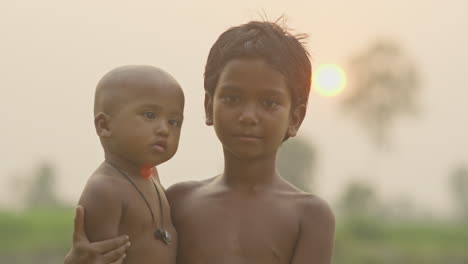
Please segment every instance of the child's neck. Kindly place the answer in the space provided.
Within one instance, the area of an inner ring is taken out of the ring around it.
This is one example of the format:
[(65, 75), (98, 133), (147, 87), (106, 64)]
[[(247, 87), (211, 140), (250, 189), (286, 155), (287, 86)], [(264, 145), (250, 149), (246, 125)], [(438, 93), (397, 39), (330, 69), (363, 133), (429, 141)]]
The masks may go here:
[(242, 160), (234, 157), (225, 151), (224, 156), (225, 165), (222, 177), (223, 180), (228, 187), (238, 189), (253, 190), (271, 185), (279, 176), (276, 172), (276, 155), (257, 159), (246, 159)]
[(122, 171), (131, 178), (138, 179), (142, 178), (141, 173), (141, 165), (130, 162), (129, 161), (122, 158), (115, 154), (106, 152), (105, 155), (105, 162), (116, 168), (121, 171)]

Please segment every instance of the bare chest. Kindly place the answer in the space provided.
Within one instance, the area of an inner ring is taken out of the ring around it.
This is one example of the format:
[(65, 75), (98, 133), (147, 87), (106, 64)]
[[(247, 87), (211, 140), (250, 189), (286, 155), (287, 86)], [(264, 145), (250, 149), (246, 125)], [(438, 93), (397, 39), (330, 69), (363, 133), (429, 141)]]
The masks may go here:
[[(119, 227), (119, 233), (129, 235), (132, 245), (127, 252), (128, 259), (136, 259), (141, 258), (153, 264), (156, 259), (162, 263), (175, 263), (175, 259), (177, 247), (177, 233), (171, 221), (169, 205), (163, 193), (161, 194), (161, 203), (155, 191), (142, 189), (142, 193), (146, 196), (144, 200), (139, 193), (132, 189), (128, 189), (124, 201), (121, 220)], [(168, 232), (171, 239), (171, 243), (167, 244), (156, 236), (155, 233), (158, 229), (162, 229)], [(134, 263), (147, 263), (139, 260)]]
[(176, 217), (182, 217), (176, 220), (179, 233), (179, 255), (181, 260), (191, 259), (190, 263), (201, 263), (206, 262), (213, 263), (217, 261), (224, 263), (288, 263), (293, 253), (295, 243), (299, 230), (299, 223), (296, 210), (281, 200), (263, 198), (239, 199), (208, 197), (202, 197), (186, 204), (182, 209), (182, 213), (177, 212)]
[(138, 188), (138, 190), (132, 186), (129, 185), (122, 200), (123, 200), (122, 216), (121, 217), (120, 230), (130, 232), (136, 235), (149, 229), (162, 228), (171, 228), (172, 224), (170, 214), (170, 208), (167, 200), (162, 190), (157, 193), (156, 189), (152, 186), (146, 186), (146, 188)]

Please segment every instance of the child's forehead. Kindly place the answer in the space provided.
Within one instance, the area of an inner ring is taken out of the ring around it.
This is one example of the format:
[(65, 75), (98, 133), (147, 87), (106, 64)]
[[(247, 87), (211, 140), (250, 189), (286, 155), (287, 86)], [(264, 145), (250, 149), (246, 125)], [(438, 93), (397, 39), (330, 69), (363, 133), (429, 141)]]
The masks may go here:
[(252, 73), (252, 75), (260, 77), (264, 75), (268, 75), (275, 76), (275, 79), (284, 79), (285, 77), (280, 71), (276, 69), (269, 63), (264, 59), (254, 57), (256, 58), (235, 58), (228, 61), (225, 65), (221, 72), (221, 76), (228, 74), (232, 75), (233, 74), (239, 74)]
[(183, 109), (184, 105), (184, 95), (182, 91), (179, 86), (175, 85), (166, 85), (155, 84), (151, 85), (148, 85), (136, 87), (129, 87), (126, 92), (129, 99), (129, 101), (134, 101), (141, 105), (149, 105), (157, 106), (161, 108), (178, 108)]
[(184, 96), (180, 87), (176, 84), (170, 85), (161, 85), (160, 83), (148, 82), (128, 82), (112, 89), (113, 93), (107, 95), (107, 103), (110, 108), (117, 109), (127, 109), (132, 111), (139, 109), (149, 109), (177, 114), (183, 114), (184, 108)]
[(223, 86), (227, 88), (234, 88), (238, 86), (246, 86), (246, 85), (255, 87), (262, 86), (283, 87), (287, 89), (285, 77), (282, 73), (271, 66), (264, 60), (260, 58), (242, 58), (231, 60), (227, 63), (221, 72), (218, 82), (218, 86)]
[(238, 66), (247, 67), (252, 67), (269, 69), (274, 70), (274, 68), (269, 64), (267, 60), (261, 57), (255, 57), (257, 56), (253, 57), (236, 57), (231, 59), (227, 61), (224, 68), (229, 67), (240, 67)]

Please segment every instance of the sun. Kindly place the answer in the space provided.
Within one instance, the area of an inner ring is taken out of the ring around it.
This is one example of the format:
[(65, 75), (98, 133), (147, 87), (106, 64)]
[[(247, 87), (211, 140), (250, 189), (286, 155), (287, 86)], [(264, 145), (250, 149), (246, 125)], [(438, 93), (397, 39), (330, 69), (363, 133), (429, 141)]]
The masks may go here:
[(336, 64), (322, 64), (314, 71), (312, 79), (313, 88), (322, 96), (336, 96), (340, 94), (344, 89), (346, 83), (346, 79), (344, 71)]

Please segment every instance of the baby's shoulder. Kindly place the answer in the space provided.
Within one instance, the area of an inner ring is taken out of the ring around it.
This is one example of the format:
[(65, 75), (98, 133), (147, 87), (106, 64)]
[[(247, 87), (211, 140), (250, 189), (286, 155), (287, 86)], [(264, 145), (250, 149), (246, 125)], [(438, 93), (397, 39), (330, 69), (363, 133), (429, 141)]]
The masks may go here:
[(127, 188), (128, 183), (122, 178), (109, 171), (103, 170), (98, 168), (95, 172), (93, 172), (86, 183), (83, 191), (82, 196), (86, 196), (90, 195), (94, 197), (106, 198), (109, 199), (121, 194), (121, 191)]

